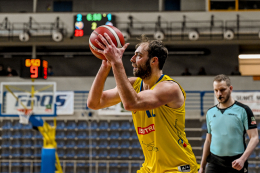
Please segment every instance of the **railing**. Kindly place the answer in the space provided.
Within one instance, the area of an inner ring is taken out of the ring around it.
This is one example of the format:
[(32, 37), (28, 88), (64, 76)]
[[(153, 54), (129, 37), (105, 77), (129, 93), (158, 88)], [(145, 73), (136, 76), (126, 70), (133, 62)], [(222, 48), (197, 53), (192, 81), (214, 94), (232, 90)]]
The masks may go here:
[[(236, 20), (214, 20), (214, 15), (211, 15), (211, 20), (196, 20), (190, 21), (192, 20), (186, 20), (185, 14), (183, 17), (183, 21), (166, 21), (160, 22), (162, 21), (144, 22), (118, 22), (117, 27), (126, 34), (129, 36), (125, 39), (129, 39), (138, 37), (142, 34), (154, 36), (157, 39), (161, 39), (165, 41), (194, 40), (222, 40), (226, 39), (231, 40), (235, 37), (236, 40), (243, 39), (248, 39), (246, 40), (255, 39), (259, 39), (259, 26), (260, 20), (240, 20), (238, 15)], [(232, 31), (232, 37), (228, 36), (226, 32), (228, 30)], [(157, 31), (160, 31), (162, 35), (159, 37), (155, 36)], [(238, 37), (243, 36), (245, 37)]]
[[(208, 16), (212, 18), (208, 20), (186, 20), (185, 14), (182, 21), (156, 21), (146, 22), (140, 21), (118, 22), (116, 23), (117, 27), (131, 38), (135, 40), (136, 36), (140, 36), (142, 34), (150, 35), (154, 35), (156, 32), (160, 32), (159, 37), (154, 36), (158, 39), (162, 39), (166, 41), (184, 40), (224, 40), (225, 30), (231, 30), (235, 35), (237, 40), (241, 39), (245, 39), (249, 40), (254, 39), (259, 39), (259, 30), (260, 20), (240, 20), (239, 17), (235, 20), (214, 20), (214, 15)], [(30, 18), (29, 22), (11, 23), (7, 19), (1, 24), (0, 22), (0, 40), (7, 37), (12, 39), (10, 41), (16, 41), (19, 35), (25, 32), (29, 32), (31, 37), (34, 38), (34, 36), (51, 36), (52, 32), (58, 30), (63, 34), (66, 35), (67, 33), (66, 27), (64, 23), (58, 20), (55, 22), (37, 22)], [(194, 35), (193, 36), (194, 32), (198, 34), (198, 36)], [(246, 37), (238, 37), (243, 35)]]
[[(186, 103), (186, 110), (188, 114), (198, 114), (202, 116), (206, 114), (205, 113), (210, 107), (214, 106), (214, 98), (213, 91), (186, 91), (187, 96)], [(76, 111), (85, 110), (89, 110), (88, 106), (87, 108), (87, 103), (88, 91), (74, 91), (74, 110)]]

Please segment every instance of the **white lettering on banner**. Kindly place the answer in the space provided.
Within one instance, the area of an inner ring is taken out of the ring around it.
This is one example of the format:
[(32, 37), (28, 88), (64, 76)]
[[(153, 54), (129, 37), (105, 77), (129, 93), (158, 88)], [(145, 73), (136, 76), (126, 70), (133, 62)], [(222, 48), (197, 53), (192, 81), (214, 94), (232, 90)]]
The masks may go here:
[(143, 135), (149, 134), (150, 132), (155, 131), (155, 126), (156, 125), (152, 124), (148, 126), (143, 128), (142, 127), (138, 127), (138, 134)]
[(240, 101), (253, 101), (253, 95), (246, 95), (242, 96), (240, 95), (236, 95), (235, 100)]
[[(250, 108), (254, 114), (255, 115), (260, 115), (260, 92), (239, 92), (233, 91), (231, 94), (232, 98), (237, 101), (242, 103), (250, 107)], [(218, 104), (218, 102), (216, 98), (214, 98), (215, 105), (216, 104)]]
[[(28, 99), (30, 98), (30, 97), (28, 93), (14, 93), (17, 97), (26, 107), (30, 107), (30, 105), (31, 101), (35, 102), (34, 108), (37, 109), (37, 114), (49, 114), (53, 109), (52, 107), (48, 107), (48, 105), (53, 105), (54, 101), (55, 100), (56, 100), (57, 110), (57, 115), (70, 115), (74, 113), (74, 92), (72, 91), (57, 91), (54, 97), (53, 98), (53, 94), (48, 92), (40, 93), (35, 94), (35, 96), (33, 100)], [(19, 104), (15, 98), (10, 94), (12, 93), (7, 93), (6, 96), (6, 113), (9, 114), (17, 114), (17, 109), (19, 108)]]

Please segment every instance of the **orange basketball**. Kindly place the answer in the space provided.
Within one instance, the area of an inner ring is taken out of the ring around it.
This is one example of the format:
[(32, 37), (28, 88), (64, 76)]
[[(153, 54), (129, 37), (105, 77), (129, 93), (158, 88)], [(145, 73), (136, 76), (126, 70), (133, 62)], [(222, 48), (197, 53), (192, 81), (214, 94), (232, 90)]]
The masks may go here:
[(96, 39), (101, 43), (103, 44), (102, 40), (98, 37), (98, 34), (102, 34), (100, 35), (104, 36), (104, 33), (107, 33), (116, 47), (121, 48), (125, 44), (124, 37), (120, 30), (113, 26), (107, 25), (102, 25), (94, 30), (91, 34), (89, 40), (89, 46), (92, 53), (98, 58), (104, 60), (106, 59), (104, 55), (101, 54), (96, 51), (97, 49), (102, 50), (102, 48), (95, 42), (95, 38)]

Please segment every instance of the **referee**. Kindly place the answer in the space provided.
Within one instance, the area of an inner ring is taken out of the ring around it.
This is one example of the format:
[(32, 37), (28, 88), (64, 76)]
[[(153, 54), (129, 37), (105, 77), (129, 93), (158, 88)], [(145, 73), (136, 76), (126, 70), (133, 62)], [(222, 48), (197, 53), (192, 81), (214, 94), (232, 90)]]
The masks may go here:
[[(201, 166), (199, 173), (248, 173), (248, 164), (247, 160), (250, 155), (257, 145), (259, 141), (258, 136), (258, 132), (255, 118), (250, 108), (242, 103), (236, 101), (231, 97), (231, 93), (233, 89), (229, 77), (222, 74), (215, 77), (213, 82), (214, 92), (219, 104), (209, 109), (206, 116), (207, 128), (208, 131), (204, 145)], [(247, 147), (246, 145), (244, 136), (246, 132), (250, 139)], [(206, 164), (208, 161), (208, 165), (206, 171), (205, 170)]]

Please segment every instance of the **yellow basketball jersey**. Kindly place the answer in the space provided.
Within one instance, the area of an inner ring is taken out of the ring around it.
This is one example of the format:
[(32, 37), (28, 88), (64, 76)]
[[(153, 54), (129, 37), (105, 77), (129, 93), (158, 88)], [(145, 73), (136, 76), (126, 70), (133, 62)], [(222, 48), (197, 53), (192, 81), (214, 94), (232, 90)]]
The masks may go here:
[[(161, 173), (168, 172), (166, 173), (187, 172), (193, 173), (197, 172), (197, 166), (196, 159), (193, 152), (191, 147), (186, 137), (186, 134), (184, 130), (185, 126), (185, 102), (180, 108), (176, 109), (171, 108), (165, 105), (159, 107), (151, 110), (141, 111), (133, 111), (132, 114), (136, 132), (144, 154), (145, 160), (141, 168), (137, 173)], [(162, 75), (158, 81), (151, 89), (152, 90), (159, 83), (163, 81), (172, 81), (177, 83), (182, 91), (186, 100), (186, 94), (182, 87), (173, 79), (166, 75)], [(137, 78), (133, 85), (134, 89), (138, 94), (142, 89), (142, 78)]]

